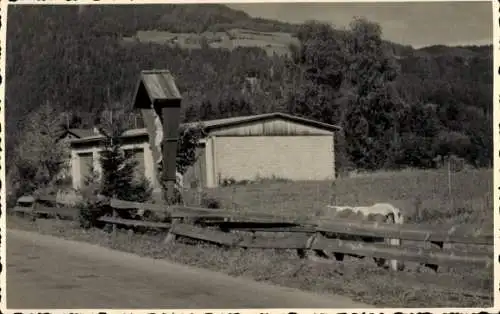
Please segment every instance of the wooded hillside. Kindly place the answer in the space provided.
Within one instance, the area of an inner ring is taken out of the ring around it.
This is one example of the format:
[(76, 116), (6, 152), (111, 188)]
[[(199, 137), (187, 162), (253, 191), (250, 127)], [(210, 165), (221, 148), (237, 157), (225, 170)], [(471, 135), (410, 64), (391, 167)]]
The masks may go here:
[[(91, 127), (106, 104), (118, 102), (125, 107), (129, 106), (139, 71), (146, 69), (170, 69), (183, 96), (183, 120), (190, 121), (276, 111), (284, 111), (343, 126), (344, 130), (338, 141), (339, 165), (370, 169), (407, 166), (420, 167), (435, 167), (435, 156), (458, 155), (477, 166), (490, 166), (492, 157), (492, 47), (455, 47), (435, 46), (417, 50), (381, 40), (381, 30), (378, 25), (364, 20), (354, 20), (349, 31), (339, 31), (320, 23), (293, 25), (276, 21), (251, 18), (245, 13), (233, 10), (223, 5), (168, 5), (132, 6), (9, 6), (8, 18), (6, 118), (7, 124), (7, 162), (16, 161), (15, 149), (20, 143), (20, 135), (30, 116), (42, 104), (49, 104), (58, 112), (65, 113), (64, 125), (71, 127)], [(189, 50), (157, 44), (124, 44), (122, 38), (133, 35), (139, 30), (161, 30), (175, 32), (225, 31), (234, 28), (243, 28), (257, 31), (294, 33), (299, 39), (302, 47), (292, 48), (292, 57), (269, 56), (260, 48), (215, 49), (204, 45), (199, 49)]]

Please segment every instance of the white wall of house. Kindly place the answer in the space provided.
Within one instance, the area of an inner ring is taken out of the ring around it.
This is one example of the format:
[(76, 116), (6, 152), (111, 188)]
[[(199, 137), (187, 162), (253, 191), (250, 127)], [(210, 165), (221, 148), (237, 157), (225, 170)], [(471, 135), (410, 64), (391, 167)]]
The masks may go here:
[[(89, 145), (89, 147), (81, 148), (71, 148), (71, 171), (73, 183), (73, 188), (78, 189), (82, 187), (82, 179), (89, 174), (82, 173), (81, 162), (82, 155), (90, 153), (92, 154), (92, 160), (94, 169), (99, 173), (103, 173), (101, 167), (99, 160), (99, 154), (103, 151), (102, 147), (93, 146)], [(140, 154), (144, 159), (143, 163), (144, 167), (144, 175), (151, 183), (153, 188), (157, 191), (160, 187), (155, 172), (152, 161), (153, 159), (151, 150), (147, 141), (142, 143), (139, 143), (123, 145), (121, 149), (128, 150), (142, 150), (145, 154)]]
[(207, 187), (215, 187), (222, 179), (229, 178), (237, 180), (253, 180), (257, 178), (268, 178), (275, 177), (293, 180), (331, 180), (335, 178), (334, 159), (333, 135), (322, 135), (318, 136), (243, 136), (233, 137), (227, 136), (213, 137), (207, 143)]
[(259, 120), (227, 127), (223, 127), (212, 131), (207, 139), (205, 157), (207, 187), (216, 187), (223, 179), (248, 180), (254, 180), (258, 178), (270, 178), (275, 177), (293, 180), (331, 180), (335, 178), (334, 130), (324, 128), (282, 118)]

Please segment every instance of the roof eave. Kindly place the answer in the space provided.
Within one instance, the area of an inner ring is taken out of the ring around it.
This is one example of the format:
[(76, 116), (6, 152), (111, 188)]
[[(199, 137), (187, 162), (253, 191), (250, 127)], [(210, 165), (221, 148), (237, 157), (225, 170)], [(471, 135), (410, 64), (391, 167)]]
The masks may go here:
[(70, 145), (77, 144), (82, 144), (86, 143), (97, 142), (102, 140), (106, 137), (102, 136), (96, 137), (98, 136), (94, 137), (89, 137), (83, 138), (73, 139), (69, 141)]
[(279, 116), (286, 119), (299, 122), (313, 126), (317, 128), (333, 132), (336, 132), (342, 130), (341, 126), (329, 124), (300, 117), (290, 115), (281, 113), (278, 113), (278, 117)]
[(71, 134), (77, 137), (78, 138), (82, 138), (82, 136), (70, 130), (69, 129), (67, 133)]
[[(89, 137), (74, 139), (70, 140), (71, 145), (72, 144), (81, 144), (93, 142), (97, 142), (105, 139), (106, 137), (103, 135), (100, 135), (96, 136)], [(128, 134), (123, 134), (119, 137), (124, 138), (131, 138), (145, 136), (149, 136), (149, 135), (146, 130), (144, 133)]]
[(342, 130), (340, 126), (328, 124), (304, 118), (278, 112), (274, 113), (271, 113), (253, 116), (249, 116), (247, 119), (243, 119), (238, 121), (231, 121), (223, 122), (217, 125), (207, 126), (204, 128), (207, 132), (212, 131), (230, 126), (235, 126), (253, 122), (258, 121), (275, 118), (280, 118), (291, 121), (297, 122), (318, 128), (324, 130), (332, 132), (336, 132)]
[(136, 85), (133, 101), (133, 107), (134, 109), (137, 108), (137, 99), (139, 91), (140, 85), (142, 82), (142, 78), (141, 78), (137, 81)]
[(144, 84), (142, 73), (141, 73), (140, 77), (137, 83), (135, 91), (136, 91), (134, 96), (133, 105), (134, 108), (137, 108), (137, 100), (141, 86), (142, 85), (146, 91), (146, 93), (151, 105), (152, 105), (154, 100), (152, 98), (151, 100), (150, 92), (147, 87), (146, 84)]

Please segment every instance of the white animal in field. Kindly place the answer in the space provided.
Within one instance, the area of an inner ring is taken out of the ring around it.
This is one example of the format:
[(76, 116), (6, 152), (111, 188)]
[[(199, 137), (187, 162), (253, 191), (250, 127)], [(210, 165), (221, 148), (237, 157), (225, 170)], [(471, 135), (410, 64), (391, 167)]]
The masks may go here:
[(346, 212), (348, 215), (350, 211), (355, 215), (360, 215), (364, 217), (374, 216), (374, 220), (377, 220), (375, 216), (380, 216), (381, 218), (385, 218), (385, 222), (391, 222), (397, 224), (404, 224), (404, 217), (400, 210), (391, 204), (387, 203), (377, 203), (371, 206), (340, 206), (328, 205), (327, 208), (331, 209), (335, 212)]
[[(345, 219), (360, 220), (378, 222), (400, 224), (404, 224), (404, 217), (401, 211), (390, 203), (377, 203), (371, 206), (340, 206), (328, 205), (325, 212), (321, 213), (321, 216), (327, 219), (344, 218)], [(382, 238), (378, 238), (362, 236), (358, 237), (352, 236), (335, 234), (334, 237), (336, 237), (347, 240), (351, 240), (354, 238), (367, 242), (376, 242), (387, 241)], [(404, 265), (401, 261), (391, 260), (390, 263), (390, 267), (394, 270), (398, 270), (403, 269)], [(401, 239), (389, 239), (389, 244), (397, 246), (401, 245)], [(382, 258), (374, 258), (375, 262), (380, 266), (385, 266), (386, 260)]]

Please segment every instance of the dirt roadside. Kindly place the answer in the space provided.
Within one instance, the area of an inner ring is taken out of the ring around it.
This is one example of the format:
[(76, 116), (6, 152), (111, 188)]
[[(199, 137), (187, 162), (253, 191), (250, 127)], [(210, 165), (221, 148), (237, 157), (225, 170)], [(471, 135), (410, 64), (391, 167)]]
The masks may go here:
[(164, 261), (147, 258), (86, 243), (72, 241), (25, 231), (8, 229), (7, 236), (7, 304), (9, 308), (209, 308), (369, 308), (373, 306), (354, 302), (348, 298), (340, 296), (315, 294), (253, 281), (241, 278), (235, 278), (219, 273)]

